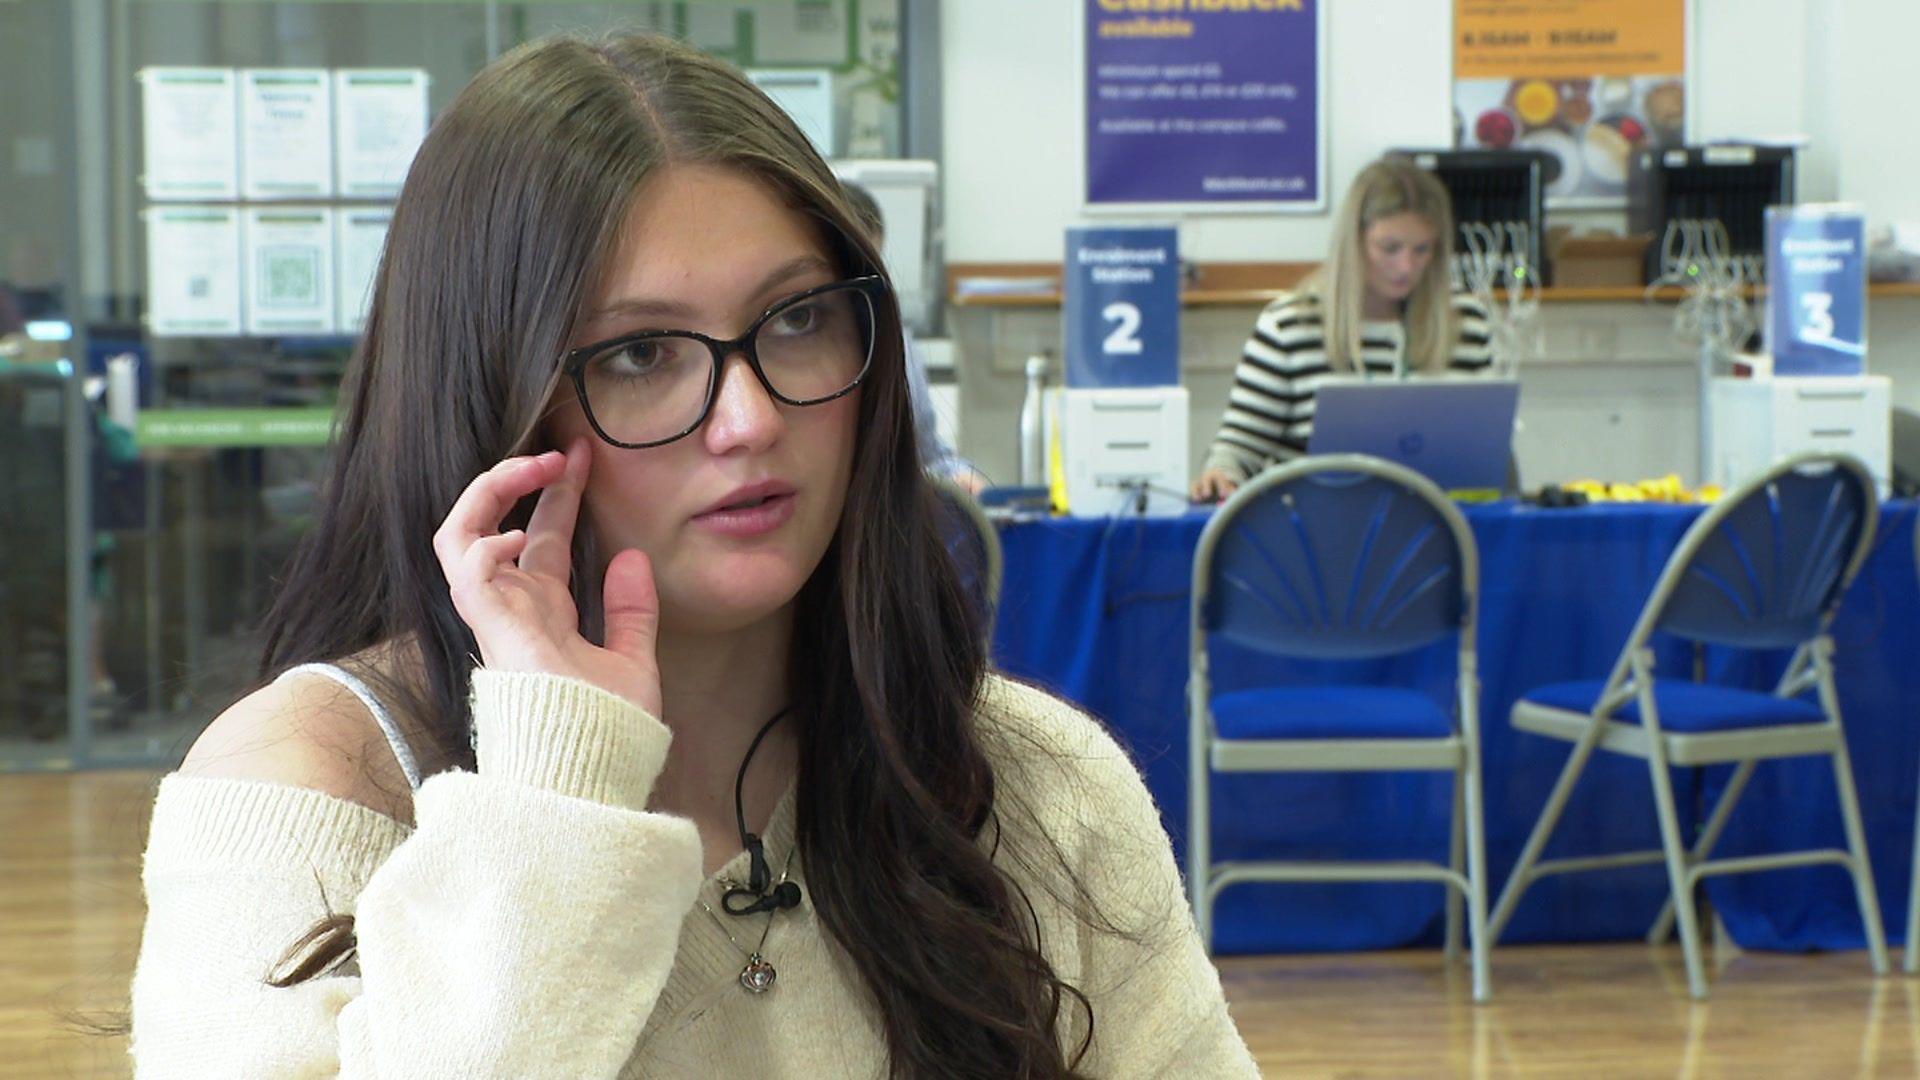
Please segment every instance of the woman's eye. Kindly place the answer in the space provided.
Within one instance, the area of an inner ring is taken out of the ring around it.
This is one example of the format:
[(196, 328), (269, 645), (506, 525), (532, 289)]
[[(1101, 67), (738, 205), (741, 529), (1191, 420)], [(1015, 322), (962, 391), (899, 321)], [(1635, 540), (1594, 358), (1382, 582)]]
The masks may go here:
[(652, 375), (671, 365), (678, 351), (673, 342), (664, 340), (647, 340), (630, 343), (608, 351), (595, 360), (593, 366), (602, 374), (613, 377), (636, 378)]
[(784, 335), (794, 335), (806, 333), (814, 329), (821, 317), (817, 303), (808, 302), (795, 305), (779, 312), (772, 321), (772, 328), (778, 333)]
[(662, 351), (655, 342), (637, 342), (624, 347), (614, 352), (608, 359), (608, 364), (617, 370), (631, 372), (645, 371), (657, 366)]

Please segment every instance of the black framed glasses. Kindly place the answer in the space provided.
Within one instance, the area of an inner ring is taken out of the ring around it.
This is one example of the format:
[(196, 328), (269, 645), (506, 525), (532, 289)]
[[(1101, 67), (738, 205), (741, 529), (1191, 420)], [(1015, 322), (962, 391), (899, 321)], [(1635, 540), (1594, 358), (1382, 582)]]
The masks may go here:
[(621, 448), (639, 449), (660, 446), (690, 435), (706, 421), (716, 400), (726, 359), (742, 352), (762, 385), (776, 401), (792, 406), (818, 405), (847, 395), (861, 383), (871, 366), (878, 308), (887, 287), (880, 276), (864, 276), (808, 289), (767, 309), (736, 339), (724, 340), (685, 330), (648, 330), (568, 351), (562, 369), (570, 376), (590, 424), (603, 440)]

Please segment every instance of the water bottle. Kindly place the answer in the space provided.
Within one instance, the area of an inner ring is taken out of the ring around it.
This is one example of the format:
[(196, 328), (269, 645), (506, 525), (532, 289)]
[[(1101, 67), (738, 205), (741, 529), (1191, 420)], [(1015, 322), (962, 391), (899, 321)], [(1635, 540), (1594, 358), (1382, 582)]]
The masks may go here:
[(1048, 364), (1047, 357), (1043, 354), (1028, 357), (1025, 368), (1027, 385), (1020, 417), (1019, 446), (1020, 484), (1026, 487), (1038, 487), (1046, 484), (1045, 467), (1044, 413), (1045, 375)]
[(129, 352), (108, 359), (105, 397), (108, 416), (113, 422), (130, 431), (137, 428), (138, 402), (138, 358)]

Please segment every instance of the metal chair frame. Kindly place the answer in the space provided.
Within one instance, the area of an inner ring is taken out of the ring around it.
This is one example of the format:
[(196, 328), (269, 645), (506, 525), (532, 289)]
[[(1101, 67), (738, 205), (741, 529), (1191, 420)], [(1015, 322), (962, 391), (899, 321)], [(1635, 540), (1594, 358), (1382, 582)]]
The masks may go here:
[[(1206, 526), (1195, 556), (1190, 621), (1190, 791), (1188, 851), (1190, 897), (1204, 943), (1212, 951), (1212, 907), (1222, 889), (1245, 882), (1369, 882), (1420, 881), (1446, 886), (1446, 956), (1459, 956), (1463, 901), (1469, 926), (1473, 999), (1480, 1003), (1490, 999), (1488, 950), (1492, 939), (1486, 932), (1486, 882), (1476, 642), (1479, 589), (1478, 553), (1472, 533), (1460, 511), (1429, 479), (1398, 465), (1365, 455), (1328, 455), (1303, 458), (1264, 472), (1235, 493)], [(1461, 590), (1455, 733), (1443, 739), (1400, 738), (1228, 740), (1219, 737), (1212, 710), (1205, 613), (1215, 549), (1244, 509), (1306, 479), (1331, 473), (1376, 477), (1405, 489), (1433, 509), (1457, 552)], [(1213, 772), (1353, 771), (1445, 771), (1454, 773), (1454, 811), (1448, 864), (1419, 861), (1274, 861), (1214, 863), (1211, 857), (1209, 782)]]
[[(1703, 1001), (1708, 995), (1693, 888), (1705, 877), (1820, 864), (1843, 865), (1853, 876), (1875, 973), (1887, 971), (1886, 948), (1842, 725), (1832, 666), (1833, 643), (1827, 632), (1843, 595), (1871, 549), (1880, 511), (1873, 480), (1864, 465), (1848, 455), (1812, 453), (1793, 456), (1738, 486), (1694, 523), (1668, 560), (1591, 712), (1581, 713), (1520, 699), (1510, 715), (1515, 728), (1575, 744), (1491, 915), (1488, 932), (1496, 942), (1528, 886), (1546, 875), (1665, 863), (1672, 893), (1646, 938), (1650, 944), (1665, 941), (1677, 918), (1692, 998)], [(1648, 643), (1695, 558), (1737, 508), (1787, 474), (1822, 467), (1841, 468), (1863, 491), (1864, 518), (1856, 544), (1819, 616), (1816, 633), (1797, 647), (1773, 695), (1789, 699), (1814, 688), (1826, 721), (1718, 732), (1684, 733), (1663, 730), (1655, 700), (1654, 655)], [(1826, 753), (1832, 760), (1848, 847), (1735, 858), (1709, 858), (1758, 762), (1766, 759)], [(1642, 758), (1649, 764), (1662, 847), (1609, 855), (1540, 860), (1580, 775), (1597, 748)], [(1669, 767), (1739, 763), (1691, 850), (1683, 845)], [(1616, 719), (1616, 709), (1637, 702), (1641, 723)]]

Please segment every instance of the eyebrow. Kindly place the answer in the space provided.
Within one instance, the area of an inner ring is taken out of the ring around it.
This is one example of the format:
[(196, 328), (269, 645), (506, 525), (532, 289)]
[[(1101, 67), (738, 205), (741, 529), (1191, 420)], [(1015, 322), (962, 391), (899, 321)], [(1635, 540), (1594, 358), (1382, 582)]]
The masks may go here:
[[(693, 305), (685, 302), (650, 298), (623, 298), (609, 303), (587, 314), (585, 324), (595, 324), (614, 316), (670, 318), (691, 321), (697, 314)], [(762, 299), (780, 286), (809, 273), (832, 270), (831, 265), (819, 255), (809, 254), (794, 258), (777, 267), (763, 278), (752, 295)]]

